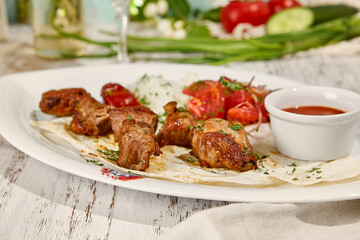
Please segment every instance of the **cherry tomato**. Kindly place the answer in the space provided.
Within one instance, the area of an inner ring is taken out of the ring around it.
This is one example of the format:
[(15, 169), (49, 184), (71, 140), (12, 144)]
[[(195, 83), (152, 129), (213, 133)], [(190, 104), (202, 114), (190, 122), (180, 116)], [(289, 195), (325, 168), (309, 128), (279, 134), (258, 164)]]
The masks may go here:
[(221, 23), (227, 32), (231, 33), (236, 26), (240, 23), (248, 23), (254, 26), (257, 26), (266, 23), (271, 14), (270, 8), (268, 4), (260, 0), (255, 1), (232, 1), (222, 9), (220, 16)]
[(252, 104), (248, 102), (245, 103), (239, 106), (231, 108), (227, 111), (226, 119), (229, 120), (236, 120), (245, 125), (257, 122), (259, 118), (259, 112), (257, 108)]
[(251, 103), (252, 101), (251, 97), (248, 92), (242, 89), (237, 91), (236, 91), (232, 93), (228, 96), (226, 98), (226, 105), (228, 109), (235, 107), (240, 104), (247, 102)]
[[(224, 93), (222, 89), (222, 85), (217, 81), (206, 80), (208, 81), (202, 81), (206, 83), (206, 87), (205, 85), (195, 91), (189, 93), (194, 94), (194, 98), (193, 98), (187, 102), (187, 106), (189, 110), (196, 119), (222, 118), (224, 118), (225, 114), (225, 97)], [(184, 88), (187, 89), (189, 88)]]
[(105, 85), (104, 85), (101, 91), (101, 96), (103, 97), (105, 104), (110, 105), (116, 107), (131, 106), (135, 106), (140, 105), (140, 104), (133, 94), (128, 90), (119, 84), (115, 83), (109, 83)]
[(271, 0), (268, 2), (271, 12), (274, 13), (278, 12), (284, 9), (298, 6), (302, 6), (301, 5), (298, 1), (294, 0)]

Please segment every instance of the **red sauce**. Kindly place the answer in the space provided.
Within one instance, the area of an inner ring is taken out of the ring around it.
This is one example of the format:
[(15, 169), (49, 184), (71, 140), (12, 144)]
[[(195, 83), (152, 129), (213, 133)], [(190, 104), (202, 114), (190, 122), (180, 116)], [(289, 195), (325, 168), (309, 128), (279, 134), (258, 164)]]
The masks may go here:
[(333, 115), (345, 113), (345, 111), (338, 109), (330, 107), (322, 106), (297, 106), (295, 107), (285, 108), (281, 110), (283, 110), (292, 113), (298, 114), (309, 115)]

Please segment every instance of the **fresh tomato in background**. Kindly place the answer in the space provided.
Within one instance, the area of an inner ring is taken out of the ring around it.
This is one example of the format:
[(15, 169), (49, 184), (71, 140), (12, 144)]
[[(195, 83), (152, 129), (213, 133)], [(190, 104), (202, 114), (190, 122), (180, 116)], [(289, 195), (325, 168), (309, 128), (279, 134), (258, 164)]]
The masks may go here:
[(266, 23), (271, 14), (270, 8), (268, 4), (260, 0), (255, 1), (232, 1), (222, 9), (220, 16), (221, 23), (227, 32), (231, 33), (236, 26), (240, 23), (248, 23), (254, 26), (258, 26)]
[(134, 106), (140, 105), (140, 104), (133, 94), (128, 90), (119, 84), (115, 83), (109, 83), (105, 85), (104, 85), (101, 91), (101, 96), (103, 97), (104, 101), (105, 104), (110, 105), (115, 107)]
[[(183, 93), (194, 97), (187, 102), (187, 106), (192, 115), (197, 119), (221, 118), (225, 118), (225, 111), (226, 107), (225, 102), (225, 96), (223, 91), (222, 86), (218, 81), (207, 80), (205, 81), (200, 81), (191, 85), (183, 90)], [(201, 86), (195, 89), (194, 86)]]
[(301, 5), (298, 1), (294, 0), (269, 0), (269, 2), (268, 3), (272, 14), (284, 10), (284, 9), (294, 7), (301, 6)]

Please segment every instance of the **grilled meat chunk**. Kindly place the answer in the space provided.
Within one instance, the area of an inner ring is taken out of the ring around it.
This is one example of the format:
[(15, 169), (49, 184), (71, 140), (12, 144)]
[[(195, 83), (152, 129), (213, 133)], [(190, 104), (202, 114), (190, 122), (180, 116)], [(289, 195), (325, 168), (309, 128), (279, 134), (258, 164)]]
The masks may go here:
[(77, 134), (94, 136), (98, 136), (103, 135), (111, 131), (111, 127), (110, 118), (108, 112), (111, 107), (100, 103), (89, 95), (85, 97), (81, 98), (76, 107), (76, 112), (70, 125), (70, 130)]
[(60, 117), (61, 116), (68, 116), (72, 115), (76, 113), (76, 104), (84, 97), (90, 95), (82, 88), (68, 88), (70, 89), (53, 90), (43, 93), (39, 106), (42, 112)]
[(118, 140), (120, 136), (119, 133), (121, 132), (120, 130), (122, 126), (123, 121), (127, 119), (132, 119), (136, 121), (137, 122), (144, 122), (148, 124), (152, 127), (154, 131), (156, 131), (158, 120), (158, 116), (152, 111), (147, 107), (143, 106), (131, 106), (129, 107), (123, 107), (111, 109), (109, 112), (110, 117), (111, 121), (112, 129), (113, 130), (115, 135), (115, 139)]
[(239, 122), (229, 122), (225, 120), (213, 118), (206, 121), (205, 122), (202, 130), (194, 128), (193, 131), (193, 136), (191, 144), (192, 146), (192, 153), (200, 159), (200, 166), (216, 168), (224, 167), (233, 170), (245, 171), (253, 169), (257, 167), (257, 159), (256, 155), (253, 151), (253, 149), (248, 140), (246, 133)]
[(152, 126), (147, 123), (143, 122), (136, 122), (135, 120), (125, 119), (122, 123), (119, 133), (114, 132), (119, 136), (118, 140), (120, 153), (117, 162), (118, 166), (130, 169), (143, 171), (149, 167), (149, 160), (151, 155), (158, 156), (161, 152), (158, 145), (155, 141), (155, 132)]
[(159, 132), (156, 136), (156, 140), (160, 147), (167, 145), (175, 145), (179, 146), (190, 147), (192, 137), (192, 133), (191, 129), (195, 126), (202, 125), (196, 121), (189, 111), (183, 108), (177, 108), (177, 102), (168, 102), (164, 107), (167, 114), (163, 125)]

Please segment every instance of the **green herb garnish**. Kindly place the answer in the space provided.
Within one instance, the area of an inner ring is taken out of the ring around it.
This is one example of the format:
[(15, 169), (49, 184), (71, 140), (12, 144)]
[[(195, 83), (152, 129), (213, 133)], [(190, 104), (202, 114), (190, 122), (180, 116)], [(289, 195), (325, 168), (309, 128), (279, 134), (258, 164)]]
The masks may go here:
[(220, 128), (220, 133), (225, 134), (223, 135), (228, 135), (228, 133), (224, 131), (221, 129)]
[(242, 125), (239, 123), (236, 124), (231, 126), (231, 129), (235, 131), (238, 131), (243, 129)]

